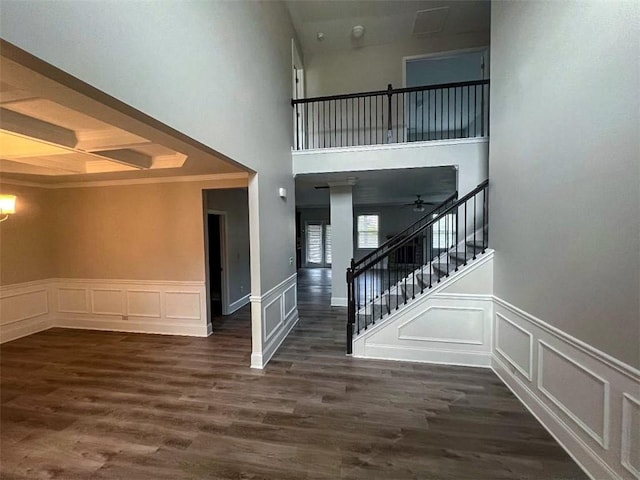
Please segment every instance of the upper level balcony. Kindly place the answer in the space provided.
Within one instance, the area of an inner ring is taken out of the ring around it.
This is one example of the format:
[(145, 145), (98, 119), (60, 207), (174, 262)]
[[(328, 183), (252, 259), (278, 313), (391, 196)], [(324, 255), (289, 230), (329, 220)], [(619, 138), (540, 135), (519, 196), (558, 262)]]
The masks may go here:
[(461, 193), (473, 188), (487, 178), (489, 119), (489, 79), (395, 89), (390, 85), (385, 90), (292, 100), (294, 122), (293, 170), (295, 175), (306, 174), (439, 166), (456, 166), (459, 171), (458, 186)]
[(483, 80), (395, 89), (390, 85), (385, 90), (292, 100), (295, 118), (294, 151), (319, 149), (391, 144), (484, 137), (489, 135), (489, 79)]

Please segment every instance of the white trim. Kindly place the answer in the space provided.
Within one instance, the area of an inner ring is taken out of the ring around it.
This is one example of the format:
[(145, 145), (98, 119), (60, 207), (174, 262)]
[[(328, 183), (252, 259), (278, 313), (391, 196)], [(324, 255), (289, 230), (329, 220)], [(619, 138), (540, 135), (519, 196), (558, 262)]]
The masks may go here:
[(37, 280), (18, 283), (2, 285), (0, 285), (0, 294), (6, 291), (16, 290), (42, 286), (48, 286), (53, 279), (40, 279), (42, 280)]
[[(201, 309), (202, 301), (202, 296), (200, 292), (196, 291), (186, 291), (172, 290), (168, 290), (164, 292), (164, 305), (165, 318), (172, 319), (198, 320), (200, 320), (203, 316), (202, 307)], [(181, 316), (177, 315), (168, 315), (166, 306), (167, 300), (167, 295), (197, 295), (198, 299), (199, 311), (199, 316), (189, 316), (185, 315)]]
[(248, 294), (244, 296), (233, 302), (229, 304), (228, 313), (229, 315), (235, 312), (246, 305), (250, 303), (250, 294)]
[(438, 147), (449, 145), (453, 145), (473, 143), (489, 143), (489, 137), (474, 137), (470, 138), (466, 138), (442, 140), (436, 140), (416, 142), (369, 145), (364, 145), (345, 147), (341, 147), (314, 149), (310, 149), (302, 151), (291, 150), (294, 158), (298, 156), (325, 154), (331, 154), (347, 152), (380, 151), (378, 150), (391, 150), (413, 148)]
[(207, 325), (142, 321), (137, 321), (110, 319), (70, 318), (65, 317), (55, 321), (53, 327), (89, 330), (112, 331), (133, 333), (154, 334), (205, 337), (211, 333), (208, 330)]
[(331, 299), (331, 306), (340, 307), (347, 307), (348, 305), (348, 299), (345, 297), (336, 297), (332, 296)]
[[(546, 342), (542, 340), (538, 339), (538, 365), (537, 386), (538, 390), (542, 393), (592, 438), (602, 446), (605, 450), (609, 448), (609, 428), (610, 420), (609, 416), (610, 390), (610, 383), (604, 379)], [(543, 382), (544, 377), (543, 352), (544, 348), (547, 348), (576, 367), (582, 370), (595, 379), (603, 384), (603, 401), (602, 436), (595, 432), (587, 425), (566, 405), (544, 387)]]
[[(90, 291), (90, 305), (92, 314), (97, 315), (106, 315), (119, 316), (126, 315), (126, 311), (123, 307), (123, 298), (122, 298), (124, 290), (116, 288), (92, 288)], [(121, 307), (120, 311), (100, 311), (96, 309), (95, 304), (95, 292), (116, 292), (120, 294)]]
[(0, 325), (0, 343), (4, 343), (19, 339), (36, 333), (50, 329), (52, 326), (50, 317), (38, 317), (36, 318), (28, 319), (23, 321), (19, 324), (15, 322)]
[(493, 371), (515, 396), (577, 464), (592, 480), (599, 480), (605, 478), (620, 480), (622, 479), (555, 413), (518, 377), (509, 373), (508, 369), (495, 354), (492, 359), (494, 363)]
[(278, 290), (282, 288), (289, 282), (297, 278), (297, 273), (293, 273), (292, 275), (279, 283), (266, 292), (261, 295), (250, 295), (250, 302), (261, 302), (268, 297), (273, 294)]
[(233, 180), (248, 180), (249, 172), (233, 172), (231, 173), (175, 176), (167, 177), (149, 177), (128, 179), (67, 182), (55, 183), (43, 183), (28, 181), (17, 180), (9, 178), (0, 178), (0, 183), (4, 184), (51, 189), (101, 187), (131, 185), (171, 183), (194, 182), (224, 181)]
[(82, 284), (93, 285), (98, 284), (102, 285), (107, 284), (138, 285), (146, 285), (175, 287), (203, 287), (206, 283), (203, 281), (175, 281), (153, 280), (114, 279), (89, 279), (67, 278), (53, 278), (48, 280), (48, 282), (71, 284)]
[[(476, 341), (457, 339), (453, 339), (433, 337), (424, 337), (404, 336), (400, 334), (400, 329), (413, 322), (424, 314), (432, 310), (472, 311), (477, 311), (484, 314), (486, 310), (476, 307), (441, 306), (437, 305), (430, 305), (425, 309), (418, 312), (408, 320), (397, 326), (398, 334), (397, 338), (401, 340), (409, 340), (438, 343), (446, 343), (472, 345), (484, 345), (485, 341)], [(484, 326), (484, 322), (482, 322), (482, 338), (484, 339), (485, 335)]]
[(494, 302), (501, 306), (522, 317), (529, 322), (565, 342), (605, 364), (635, 381), (640, 383), (640, 370), (637, 369), (601, 351), (594, 347), (551, 325), (509, 303), (501, 298), (494, 296)]
[[(289, 317), (293, 311), (297, 308), (297, 283), (294, 283), (282, 293), (282, 304), (283, 308), (284, 316), (285, 319)], [(293, 289), (294, 293), (294, 304), (292, 308), (288, 311), (285, 311), (285, 306), (286, 308), (285, 302), (287, 293)]]
[(278, 324), (274, 327), (272, 331), (268, 333), (266, 332), (266, 328), (263, 328), (263, 344), (266, 344), (277, 333), (280, 328), (284, 323), (284, 318), (282, 306), (282, 295), (279, 295), (262, 307), (262, 314), (263, 322), (265, 322), (267, 315), (267, 311), (269, 307), (277, 302), (280, 302), (280, 316)]
[(631, 464), (630, 459), (631, 447), (630, 443), (631, 439), (631, 421), (630, 404), (634, 404), (640, 409), (640, 400), (634, 398), (627, 393), (623, 393), (622, 404), (622, 421), (621, 444), (621, 465), (637, 478), (640, 478), (640, 471)]
[[(495, 319), (494, 330), (495, 334), (494, 343), (495, 350), (501, 354), (508, 362), (528, 380), (532, 382), (533, 362), (533, 336), (532, 334), (504, 316), (497, 312), (495, 314), (496, 321)], [(503, 320), (522, 332), (529, 337), (529, 368), (526, 372), (520, 365), (498, 346), (499, 330), (499, 323), (497, 319)]]
[[(56, 292), (57, 308), (57, 312), (60, 313), (86, 314), (90, 313), (89, 308), (90, 303), (88, 289), (80, 287), (74, 288), (62, 287), (58, 287)], [(62, 291), (68, 291), (83, 292), (84, 296), (84, 303), (85, 307), (84, 310), (78, 310), (64, 309), (60, 308), (61, 301), (60, 292)]]
[(298, 322), (299, 318), (297, 314), (297, 308), (296, 313), (292, 320), (289, 321), (289, 325), (279, 331), (278, 334), (270, 344), (260, 353), (252, 353), (251, 358), (251, 368), (263, 369), (267, 364), (284, 341), (288, 335)]
[[(359, 355), (354, 351), (353, 357), (357, 358), (387, 360), (420, 363), (485, 368), (491, 368), (491, 363), (492, 357), (490, 352), (458, 350), (434, 349), (427, 351), (418, 348), (403, 346), (394, 346), (368, 343), (366, 347), (367, 351), (367, 355)], [(394, 358), (392, 353), (402, 353)], [(469, 361), (459, 360), (466, 357)]]
[[(472, 262), (460, 267), (456, 275), (450, 275), (439, 283), (433, 284), (431, 289), (425, 290), (423, 294), (412, 299), (403, 304), (393, 313), (394, 315), (407, 309), (414, 305), (426, 295), (430, 298), (434, 299), (475, 300), (485, 300), (493, 302), (494, 296), (487, 294), (471, 294), (449, 293), (441, 293), (441, 291), (463, 278), (493, 259), (495, 250), (487, 249), (485, 253)], [(354, 341), (365, 336), (370, 336), (385, 325), (389, 317), (385, 316), (382, 320), (366, 330), (361, 332), (359, 336), (354, 337)]]
[[(157, 290), (135, 289), (127, 289), (125, 295), (126, 307), (126, 311), (127, 315), (131, 315), (135, 317), (156, 318), (162, 318), (162, 295), (161, 291)], [(153, 294), (157, 295), (158, 309), (158, 314), (142, 313), (131, 313), (130, 302), (130, 293), (134, 293)]]

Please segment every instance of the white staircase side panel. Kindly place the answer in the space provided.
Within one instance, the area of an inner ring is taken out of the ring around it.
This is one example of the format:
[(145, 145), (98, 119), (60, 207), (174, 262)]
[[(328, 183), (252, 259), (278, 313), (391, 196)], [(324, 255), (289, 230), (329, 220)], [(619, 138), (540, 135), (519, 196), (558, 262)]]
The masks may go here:
[(472, 263), (446, 278), (428, 293), (419, 296), (355, 338), (352, 349), (354, 357), (487, 367), (491, 367), (491, 351), (493, 300), (493, 251), (489, 250)]

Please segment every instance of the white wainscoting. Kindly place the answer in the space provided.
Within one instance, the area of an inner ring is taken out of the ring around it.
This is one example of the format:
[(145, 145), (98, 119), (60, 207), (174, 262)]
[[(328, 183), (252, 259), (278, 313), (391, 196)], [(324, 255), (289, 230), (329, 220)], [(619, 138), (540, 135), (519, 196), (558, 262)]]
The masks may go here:
[(0, 287), (0, 344), (50, 328), (53, 310), (51, 299), (50, 280), (42, 280)]
[(353, 357), (384, 359), (483, 367), (491, 367), (492, 314), (493, 308), (492, 284), (493, 270), (493, 250), (488, 252), (472, 264), (463, 267), (458, 274), (447, 278), (435, 286), (429, 294), (418, 297), (402, 307), (392, 316), (369, 328), (356, 337), (353, 344)]
[(53, 326), (75, 328), (161, 334), (170, 334), (196, 336), (206, 336), (211, 333), (206, 312), (205, 282), (108, 280), (67, 279), (57, 279), (49, 286), (54, 295), (54, 311)]
[(297, 303), (297, 274), (294, 274), (261, 296), (251, 296), (251, 301), (253, 305), (252, 312), (260, 311), (261, 327), (261, 349), (253, 342), (254, 351), (251, 356), (251, 368), (264, 368), (273, 355), (297, 322), (298, 318)]
[(369, 329), (354, 340), (353, 357), (371, 358), (485, 367), (491, 367), (491, 325), (492, 299), (490, 295), (457, 294), (454, 299), (451, 295), (433, 294), (426, 298), (414, 301), (390, 319)]
[(493, 369), (506, 384), (586, 472), (594, 479), (639, 479), (640, 454), (640, 372), (508, 303), (494, 296), (494, 310)]

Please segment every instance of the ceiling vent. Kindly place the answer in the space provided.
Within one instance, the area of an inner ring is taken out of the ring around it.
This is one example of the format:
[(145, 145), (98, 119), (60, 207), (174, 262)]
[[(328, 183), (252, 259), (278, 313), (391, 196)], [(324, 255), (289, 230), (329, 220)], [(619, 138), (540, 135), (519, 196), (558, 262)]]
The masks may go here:
[(446, 19), (450, 8), (446, 6), (445, 7), (441, 7), (418, 11), (415, 18), (413, 30), (413, 35), (424, 35), (442, 32), (444, 28)]

